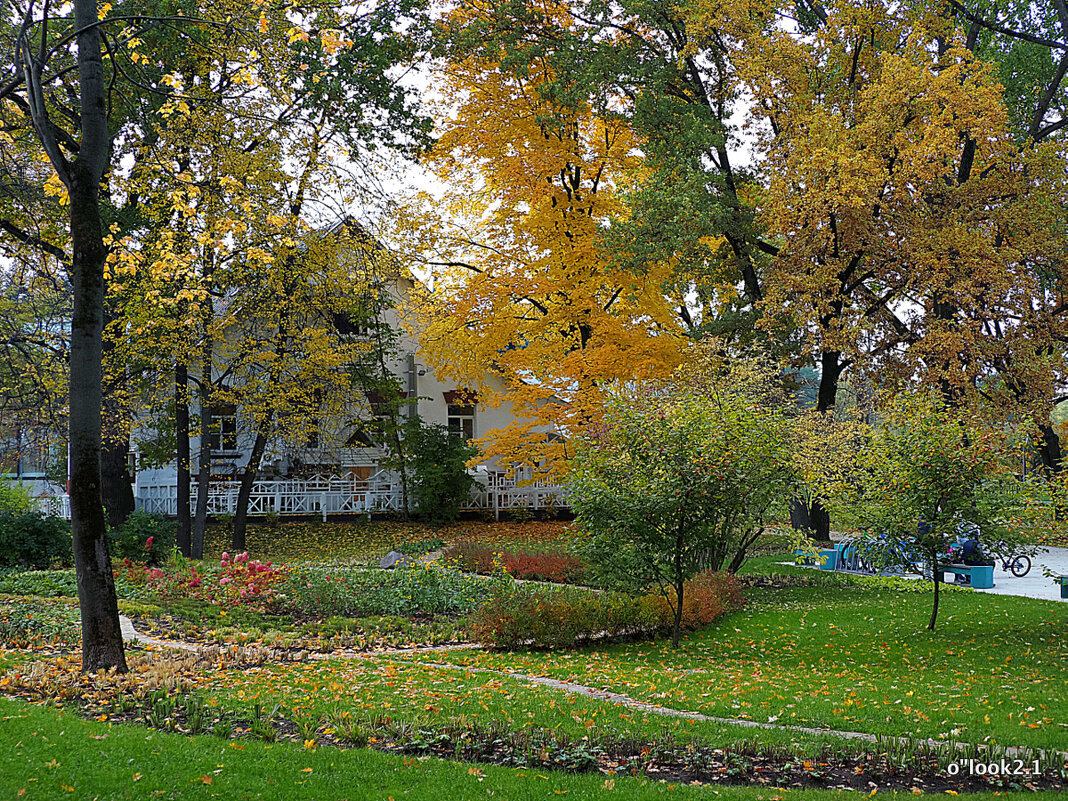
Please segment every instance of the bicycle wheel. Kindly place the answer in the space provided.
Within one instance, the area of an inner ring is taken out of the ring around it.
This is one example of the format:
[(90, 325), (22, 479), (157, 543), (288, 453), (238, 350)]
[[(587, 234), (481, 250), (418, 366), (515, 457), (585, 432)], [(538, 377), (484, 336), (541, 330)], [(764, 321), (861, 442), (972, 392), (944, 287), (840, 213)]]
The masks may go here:
[(1025, 555), (1018, 555), (1013, 557), (1009, 565), (1009, 569), (1012, 574), (1017, 577), (1023, 577), (1031, 570), (1031, 561), (1029, 557)]

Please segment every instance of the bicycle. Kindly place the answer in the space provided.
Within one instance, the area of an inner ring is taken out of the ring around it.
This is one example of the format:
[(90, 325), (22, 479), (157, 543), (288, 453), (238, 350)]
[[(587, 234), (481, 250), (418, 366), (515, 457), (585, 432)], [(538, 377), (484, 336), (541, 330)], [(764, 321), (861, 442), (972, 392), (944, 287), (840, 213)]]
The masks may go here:
[(1026, 553), (1014, 553), (1004, 542), (1000, 541), (989, 547), (989, 554), (1001, 562), (1003, 572), (1009, 572), (1016, 577), (1023, 577), (1029, 572), (1032, 566), (1031, 558)]

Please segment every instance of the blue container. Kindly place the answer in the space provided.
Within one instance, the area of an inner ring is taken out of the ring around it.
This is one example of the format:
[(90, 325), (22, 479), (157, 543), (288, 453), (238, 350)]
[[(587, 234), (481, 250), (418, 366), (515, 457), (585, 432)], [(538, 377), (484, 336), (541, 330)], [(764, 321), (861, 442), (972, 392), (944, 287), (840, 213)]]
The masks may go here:
[(994, 567), (991, 565), (987, 566), (971, 566), (971, 587), (978, 589), (994, 588), (994, 584), (993, 575)]
[(832, 571), (836, 570), (838, 561), (838, 552), (835, 548), (831, 550), (822, 550), (819, 552), (820, 556), (820, 569), (825, 570)]

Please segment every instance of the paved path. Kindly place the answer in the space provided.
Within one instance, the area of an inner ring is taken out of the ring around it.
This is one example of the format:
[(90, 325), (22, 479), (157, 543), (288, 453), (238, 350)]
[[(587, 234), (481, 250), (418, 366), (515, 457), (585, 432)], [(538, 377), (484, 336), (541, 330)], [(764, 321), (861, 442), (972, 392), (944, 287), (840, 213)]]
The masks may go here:
[[(1032, 560), (1032, 568), (1025, 577), (1017, 577), (1001, 569), (1001, 561), (996, 561), (994, 573), (994, 587), (986, 589), (975, 589), (976, 592), (1011, 595), (1061, 602), (1068, 602), (1060, 597), (1060, 586), (1043, 573), (1043, 565), (1058, 575), (1068, 575), (1068, 548), (1054, 547), (1039, 548)], [(922, 577), (915, 574), (905, 574), (904, 578), (917, 579)], [(784, 565), (793, 565), (793, 562), (780, 562)]]

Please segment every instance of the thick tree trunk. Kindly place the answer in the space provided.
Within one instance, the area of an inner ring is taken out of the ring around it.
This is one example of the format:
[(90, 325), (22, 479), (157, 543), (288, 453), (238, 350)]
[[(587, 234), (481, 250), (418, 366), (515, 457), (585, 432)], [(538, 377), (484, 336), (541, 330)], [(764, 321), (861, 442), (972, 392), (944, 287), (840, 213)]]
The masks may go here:
[(257, 430), (256, 436), (248, 462), (242, 475), (233, 522), (232, 548), (236, 552), (246, 551), (246, 539), (248, 508), (253, 484), (266, 448), (268, 434), (273, 416), (273, 412), (268, 414)]
[[(73, 312), (71, 322), (69, 430), (72, 538), (82, 625), (82, 670), (89, 671), (111, 668), (126, 671), (126, 666), (110, 557), (108, 552), (101, 486), (102, 416), (102, 341), (105, 297), (104, 266), (106, 255), (100, 211), (100, 184), (110, 157), (110, 133), (108, 129), (96, 0), (75, 0), (74, 8), (77, 37), (82, 139), (78, 156), (67, 172), (72, 247)], [(50, 136), (52, 132), (39, 130), (41, 136)], [(52, 154), (54, 162), (62, 157)]]
[(177, 475), (177, 533), (176, 537), (178, 550), (187, 558), (192, 554), (190, 498), (190, 433), (188, 387), (188, 371), (185, 364), (177, 364), (175, 370), (175, 420)]
[[(813, 540), (823, 542), (830, 541), (830, 521), (829, 514), (818, 498), (813, 499), (810, 505), (799, 498), (793, 501), (790, 512), (792, 526), (795, 530), (807, 531)], [(830, 411), (835, 406), (840, 377), (846, 365), (841, 362), (841, 353), (837, 351), (824, 351), (821, 355), (821, 373), (817, 399), (817, 411), (822, 413)]]
[(1051, 426), (1043, 424), (1040, 428), (1042, 437), (1039, 452), (1042, 464), (1048, 474), (1054, 474), (1060, 472), (1063, 467), (1063, 455), (1060, 438)]

